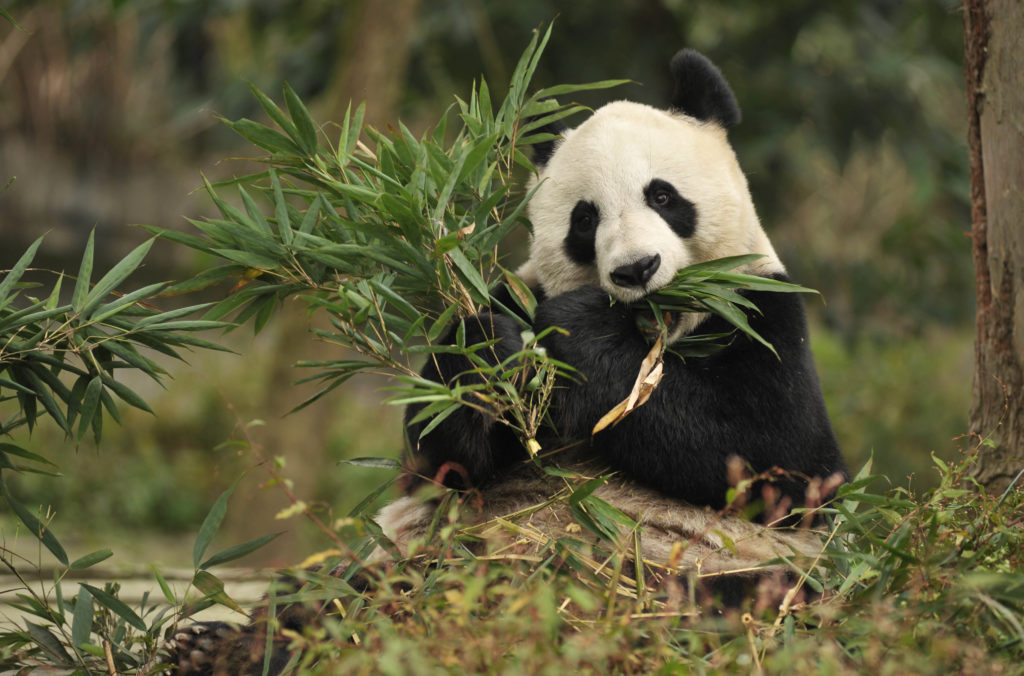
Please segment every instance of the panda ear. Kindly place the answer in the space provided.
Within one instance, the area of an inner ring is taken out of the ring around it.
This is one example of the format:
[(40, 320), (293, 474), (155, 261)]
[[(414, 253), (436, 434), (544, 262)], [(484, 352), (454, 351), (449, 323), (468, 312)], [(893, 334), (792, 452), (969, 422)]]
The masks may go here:
[(739, 123), (741, 114), (734, 95), (718, 68), (700, 53), (692, 49), (683, 49), (677, 53), (671, 62), (670, 67), (674, 82), (674, 90), (671, 101), (671, 108), (702, 121), (712, 121), (727, 129)]
[[(542, 167), (546, 165), (554, 153), (557, 145), (561, 140), (561, 138), (550, 138), (532, 144), (532, 160), (535, 166)], [(530, 130), (527, 138), (536, 135), (550, 135), (554, 137), (559, 137), (567, 130), (567, 126), (559, 120), (541, 126), (537, 128)], [(528, 119), (525, 124), (529, 124), (532, 121)]]

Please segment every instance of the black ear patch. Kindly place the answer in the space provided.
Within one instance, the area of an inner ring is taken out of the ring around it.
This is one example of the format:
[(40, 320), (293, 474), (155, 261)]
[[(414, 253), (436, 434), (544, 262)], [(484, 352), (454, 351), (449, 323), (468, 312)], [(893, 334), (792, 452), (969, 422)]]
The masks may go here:
[(713, 121), (726, 129), (740, 123), (741, 113), (734, 95), (718, 68), (700, 53), (692, 49), (683, 49), (677, 53), (671, 62), (670, 67), (674, 82), (674, 90), (671, 100), (671, 108), (702, 121)]
[[(557, 138), (553, 138), (542, 141), (532, 144), (532, 162), (538, 167), (545, 166), (554, 153), (557, 145), (562, 139)], [(541, 134), (546, 135), (560, 136), (568, 128), (562, 121), (555, 121), (537, 128), (530, 131), (527, 137)]]

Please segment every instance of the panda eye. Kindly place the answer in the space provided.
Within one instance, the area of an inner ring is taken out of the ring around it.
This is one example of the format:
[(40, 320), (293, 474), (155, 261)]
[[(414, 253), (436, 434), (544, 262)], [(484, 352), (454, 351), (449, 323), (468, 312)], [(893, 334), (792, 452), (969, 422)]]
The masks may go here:
[(668, 206), (671, 201), (671, 196), (667, 191), (660, 190), (655, 192), (652, 198), (653, 203), (657, 206), (662, 207)]
[(572, 231), (580, 235), (589, 235), (597, 226), (599, 219), (597, 208), (592, 202), (580, 201), (575, 206), (570, 216), (570, 224)]

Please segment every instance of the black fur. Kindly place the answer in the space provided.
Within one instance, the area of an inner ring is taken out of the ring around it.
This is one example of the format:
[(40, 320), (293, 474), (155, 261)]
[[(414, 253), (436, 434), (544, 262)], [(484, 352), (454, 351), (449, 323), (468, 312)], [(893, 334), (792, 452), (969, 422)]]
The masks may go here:
[[(480, 485), (493, 477), (496, 471), (526, 457), (525, 452), (514, 433), (494, 415), (466, 406), (459, 407), (440, 425), (425, 436), (420, 436), (430, 421), (410, 422), (426, 405), (408, 406), (406, 413), (407, 438), (411, 448), (411, 485), (416, 485), (421, 480), (440, 479), (447, 485), (457, 488), (467, 488)], [(522, 349), (521, 329), (515, 320), (500, 313), (483, 312), (464, 321), (465, 344), (469, 346), (494, 339), (495, 343), (476, 353), (489, 365), (498, 364)], [(481, 382), (481, 377), (475, 370), (476, 366), (463, 355), (441, 353), (429, 357), (421, 375), (436, 382), (472, 384)], [(458, 329), (456, 325), (443, 340), (443, 344), (453, 344)], [(476, 399), (475, 404), (485, 406), (484, 402)], [(516, 307), (510, 297), (508, 307)]]
[[(538, 167), (545, 166), (553, 155), (556, 148), (561, 139), (555, 138), (532, 144), (532, 161)], [(559, 120), (542, 126), (529, 132), (529, 135), (550, 134), (554, 136), (560, 136), (567, 128), (563, 122)]]
[[(552, 413), (562, 442), (591, 439), (593, 452), (639, 482), (696, 504), (723, 507), (728, 486), (727, 460), (734, 455), (743, 459), (757, 474), (774, 466), (812, 478), (846, 471), (829, 421), (808, 345), (805, 317), (801, 299), (795, 294), (760, 292), (745, 293), (763, 313), (749, 316), (751, 326), (776, 348), (778, 358), (762, 345), (737, 334), (729, 346), (709, 357), (684, 360), (667, 352), (663, 379), (650, 400), (614, 427), (589, 437), (595, 422), (628, 395), (650, 345), (636, 325), (632, 310), (621, 304), (610, 305), (603, 289), (588, 286), (551, 299), (537, 309), (536, 331), (555, 325), (570, 331), (568, 336), (553, 332), (545, 343), (550, 355), (577, 368), (585, 380), (557, 390)], [(782, 492), (797, 504), (804, 502), (804, 482), (795, 480), (781, 482)], [(723, 333), (731, 328), (721, 319), (713, 316), (701, 324), (695, 333)]]
[[(846, 470), (826, 412), (808, 345), (805, 314), (798, 295), (760, 291), (746, 294), (764, 314), (750, 314), (750, 325), (775, 347), (779, 357), (760, 344), (736, 334), (729, 346), (709, 357), (685, 360), (667, 352), (663, 379), (649, 402), (635, 410), (621, 422), (591, 438), (594, 423), (628, 395), (650, 343), (638, 328), (633, 309), (621, 303), (611, 304), (607, 293), (598, 287), (588, 286), (547, 299), (538, 305), (534, 330), (539, 332), (550, 326), (563, 327), (569, 335), (552, 332), (543, 344), (554, 359), (568, 363), (580, 371), (574, 381), (564, 381), (556, 391), (550, 413), (554, 429), (540, 442), (548, 449), (576, 443), (590, 444), (584, 454), (603, 458), (616, 469), (643, 484), (695, 504), (723, 507), (728, 487), (727, 466), (730, 456), (739, 456), (756, 474), (777, 466), (798, 476), (779, 480), (778, 487), (794, 504), (802, 504), (806, 485), (799, 477), (825, 477)], [(464, 408), (419, 442), (421, 457), (429, 462), (420, 471), (429, 476), (447, 462), (459, 462), (475, 486), (500, 476), (503, 469), (526, 455), (506, 425)], [(476, 334), (473, 340), (501, 334), (494, 357), (510, 356), (522, 346), (517, 326), (510, 318), (485, 312), (476, 327), (494, 327), (495, 333)], [(472, 379), (466, 358), (443, 355), (446, 359), (429, 364), (423, 375), (436, 380)], [(732, 327), (714, 316), (700, 325), (695, 333), (724, 333)], [(460, 479), (449, 471), (447, 485), (460, 486)], [(417, 426), (410, 427), (410, 438), (416, 440)]]
[(679, 194), (673, 185), (664, 180), (655, 178), (648, 185), (644, 191), (645, 200), (648, 206), (659, 214), (680, 238), (689, 238), (694, 234), (697, 221), (697, 212), (694, 204)]
[(729, 128), (739, 123), (741, 119), (741, 113), (733, 92), (717, 67), (697, 51), (690, 49), (683, 49), (675, 55), (671, 62), (670, 67), (674, 82), (674, 90), (671, 99), (671, 108), (700, 120), (714, 122), (725, 128)]
[(570, 216), (570, 230), (564, 242), (565, 251), (571, 260), (582, 265), (593, 263), (596, 258), (595, 241), (597, 228), (600, 220), (600, 214), (596, 204), (581, 199), (574, 207)]

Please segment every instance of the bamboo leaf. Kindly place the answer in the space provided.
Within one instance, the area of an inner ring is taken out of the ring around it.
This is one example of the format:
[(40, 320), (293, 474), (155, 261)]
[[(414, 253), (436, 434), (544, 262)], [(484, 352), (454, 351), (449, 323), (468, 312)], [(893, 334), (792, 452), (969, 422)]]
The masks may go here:
[(68, 562), (67, 554), (47, 524), (43, 523), (23, 505), (10, 494), (6, 482), (0, 476), (0, 492), (14, 512), (31, 533), (37, 537), (57, 559), (61, 564), (66, 566)]
[(195, 587), (204, 593), (206, 597), (215, 602), (230, 608), (244, 615), (244, 611), (225, 591), (224, 583), (218, 578), (207, 571), (203, 570), (198, 570), (193, 578), (192, 583)]
[(269, 172), (274, 197), (275, 209), (275, 217), (277, 222), (279, 234), (286, 245), (291, 243), (293, 237), (288, 210), (288, 206), (283, 194), (277, 173), (272, 168)]
[(23, 373), (28, 380), (35, 396), (43, 405), (47, 412), (60, 427), (70, 436), (71, 432), (65, 415), (56, 400), (53, 396), (49, 387), (42, 379), (36, 368), (40, 368), (44, 371), (41, 366), (30, 362), (29, 367), (23, 370)]
[(228, 501), (242, 478), (238, 477), (233, 484), (218, 497), (200, 528), (194, 545), (193, 558), (194, 565), (199, 568), (205, 552), (221, 524), (226, 514)]
[(126, 621), (126, 622), (140, 631), (145, 632), (147, 628), (144, 621), (129, 607), (124, 603), (111, 594), (86, 583), (81, 583), (82, 587), (88, 590), (95, 600), (106, 607), (117, 616)]
[(299, 147), (284, 135), (270, 128), (249, 119), (243, 118), (236, 121), (224, 121), (229, 127), (243, 138), (257, 146), (273, 153), (281, 153), (291, 155), (301, 154)]
[(92, 566), (109, 558), (114, 554), (110, 549), (102, 549), (78, 558), (69, 565), (69, 569), (74, 570), (83, 570), (92, 567)]
[[(285, 133), (294, 138), (298, 136), (296, 128), (284, 113), (280, 109), (266, 94), (250, 83), (249, 86), (251, 91), (260, 103), (263, 109), (270, 117)], [(288, 141), (293, 148), (293, 154), (298, 154), (298, 148)]]
[(344, 459), (340, 462), (354, 466), (361, 467), (395, 470), (401, 470), (401, 463), (392, 458), (378, 457), (360, 457), (358, 458)]
[(72, 297), (72, 306), (75, 312), (80, 313), (89, 292), (91, 275), (93, 266), (94, 244), (94, 240), (95, 230), (90, 232), (80, 266), (78, 275)]
[(6, 442), (0, 442), (0, 451), (6, 454), (13, 455), (37, 462), (47, 464), (57, 468), (56, 464), (40, 455), (26, 450), (14, 444)]
[[(146, 402), (136, 393), (125, 385), (107, 375), (101, 375), (105, 389), (101, 394), (101, 397), (113, 417), (120, 422), (117, 418), (116, 409), (112, 410), (112, 402), (107, 406), (107, 400), (109, 397), (105, 390), (110, 390), (126, 403), (134, 407), (152, 414), (153, 412)], [(98, 418), (99, 416), (94, 417), (94, 419)]]
[(93, 598), (89, 591), (84, 586), (80, 586), (78, 594), (76, 598), (71, 630), (71, 639), (72, 647), (76, 650), (80, 650), (80, 646), (89, 642), (89, 638), (91, 634), (94, 611), (93, 606)]
[(164, 597), (167, 602), (173, 606), (177, 605), (177, 601), (168, 583), (157, 567), (153, 564), (152, 570)]
[(28, 266), (34, 258), (43, 238), (39, 237), (30, 245), (15, 264), (13, 268), (0, 280), (0, 305), (1, 307), (10, 294)]
[(317, 133), (308, 111), (298, 96), (289, 84), (285, 82), (283, 87), (285, 100), (288, 110), (297, 130), (297, 136), (296, 140), (306, 152), (311, 155), (317, 151)]
[(73, 658), (68, 654), (59, 640), (45, 627), (29, 622), (25, 622), (30, 638), (55, 660), (60, 665), (71, 667), (73, 663)]
[(199, 567), (202, 570), (218, 565), (239, 559), (261, 548), (279, 536), (282, 533), (272, 533), (248, 541), (221, 551), (205, 560)]
[(134, 249), (119, 262), (100, 280), (76, 309), (84, 318), (88, 318), (92, 312), (100, 305), (107, 295), (126, 279), (141, 263), (155, 240), (150, 239)]

